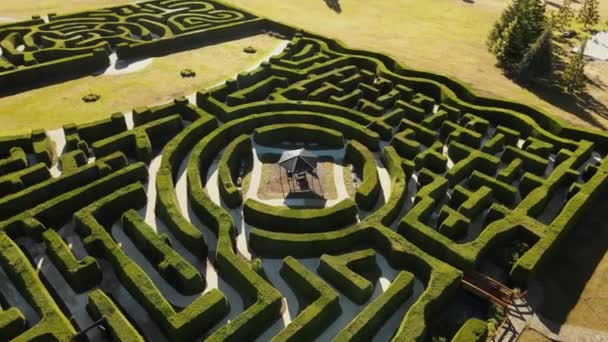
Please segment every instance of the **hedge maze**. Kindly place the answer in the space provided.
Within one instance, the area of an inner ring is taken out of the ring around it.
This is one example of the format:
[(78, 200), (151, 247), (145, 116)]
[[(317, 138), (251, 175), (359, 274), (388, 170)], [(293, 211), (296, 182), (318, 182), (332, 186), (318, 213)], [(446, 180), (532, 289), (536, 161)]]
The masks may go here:
[(64, 15), (51, 13), (43, 17), (34, 15), (31, 20), (12, 24), (0, 25), (0, 89), (7, 92), (19, 86), (27, 87), (38, 80), (52, 81), (57, 78), (75, 77), (103, 69), (110, 64), (109, 54), (115, 53), (119, 59), (138, 59), (157, 56), (191, 47), (211, 44), (231, 39), (240, 34), (247, 34), (259, 25), (260, 19), (250, 14), (214, 1), (188, 0), (154, 0), (109, 8)]
[[(112, 114), (105, 120), (83, 124), (68, 124), (53, 132), (38, 131), (0, 138), (0, 340), (31, 341), (109, 340), (120, 341), (243, 341), (378, 340), (413, 341), (443, 337), (449, 340), (484, 340), (490, 303), (466, 291), (461, 283), (472, 271), (487, 274), (512, 287), (525, 288), (539, 265), (547, 261), (608, 184), (608, 135), (566, 126), (544, 113), (520, 104), (477, 96), (451, 78), (405, 68), (386, 55), (348, 49), (340, 43), (257, 17), (214, 1), (157, 0), (141, 3), (0, 27), (3, 57), (1, 78), (30, 82), (27, 75), (44, 74), (49, 65), (72, 68), (76, 60), (115, 49), (120, 56), (141, 56), (170, 51), (178, 44), (232, 39), (237, 30), (252, 32), (251, 22), (261, 22), (255, 30), (274, 30), (292, 39), (281, 53), (219, 86), (197, 92), (195, 104), (183, 97), (168, 103)], [(297, 146), (332, 155), (337, 166), (351, 165), (356, 191), (318, 207), (258, 198), (261, 158)], [(462, 315), (450, 316), (448, 310), (458, 310)]]

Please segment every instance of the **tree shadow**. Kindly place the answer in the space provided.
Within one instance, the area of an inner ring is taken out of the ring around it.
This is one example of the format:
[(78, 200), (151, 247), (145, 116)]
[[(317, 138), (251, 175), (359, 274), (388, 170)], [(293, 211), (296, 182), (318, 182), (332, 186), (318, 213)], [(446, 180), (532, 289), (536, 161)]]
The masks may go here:
[(608, 196), (604, 195), (595, 201), (588, 211), (570, 231), (560, 241), (554, 250), (556, 251), (552, 257), (541, 265), (535, 277), (529, 290), (529, 302), (545, 325), (554, 332), (558, 333), (561, 325), (566, 322), (568, 315), (580, 299), (586, 285), (592, 276), (597, 267), (601, 267), (600, 262), (608, 250), (608, 222), (605, 215), (599, 214), (608, 211)]
[(342, 10), (339, 0), (324, 0), (327, 6), (335, 12), (339, 14), (340, 12), (341, 14)]
[(546, 3), (547, 5), (556, 9), (560, 9), (562, 6), (561, 4), (553, 1), (546, 1)]
[(519, 85), (530, 91), (543, 100), (558, 108), (573, 114), (582, 120), (596, 128), (603, 130), (607, 128), (602, 122), (598, 120), (597, 115), (602, 117), (608, 119), (608, 107), (586, 92), (578, 94), (573, 94), (565, 93), (557, 84), (546, 82), (527, 82), (525, 83), (519, 83)]

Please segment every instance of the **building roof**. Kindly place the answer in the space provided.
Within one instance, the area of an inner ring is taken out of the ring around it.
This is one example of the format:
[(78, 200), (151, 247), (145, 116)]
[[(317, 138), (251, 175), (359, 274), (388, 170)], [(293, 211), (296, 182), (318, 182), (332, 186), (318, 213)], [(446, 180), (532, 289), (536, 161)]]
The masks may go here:
[(278, 162), (279, 165), (292, 173), (297, 173), (301, 172), (308, 171), (315, 169), (317, 165), (318, 156), (312, 152), (311, 152), (303, 148), (302, 149), (287, 151), (283, 152), (279, 161)]

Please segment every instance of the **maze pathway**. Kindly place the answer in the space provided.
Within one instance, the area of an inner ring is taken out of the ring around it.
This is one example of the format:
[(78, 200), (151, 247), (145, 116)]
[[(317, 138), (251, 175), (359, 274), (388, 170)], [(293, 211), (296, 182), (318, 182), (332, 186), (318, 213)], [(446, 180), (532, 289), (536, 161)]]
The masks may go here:
[[(608, 183), (608, 134), (569, 127), (543, 113), (522, 104), (476, 96), (463, 85), (447, 77), (406, 68), (384, 54), (350, 49), (334, 40), (309, 33), (213, 1), (155, 0), (131, 5), (0, 26), (0, 86), (16, 91), (35, 86), (31, 75), (43, 76), (52, 82), (64, 67), (86, 74), (93, 70), (81, 67), (83, 60), (116, 53), (120, 59), (147, 56), (268, 32), (289, 38), (289, 43), (268, 60), (215, 87), (166, 103), (109, 115), (107, 119), (78, 125), (68, 123), (59, 131), (34, 130), (24, 135), (0, 137), (0, 340), (49, 340), (190, 341), (429, 340), (436, 337), (457, 340), (484, 339), (492, 305), (462, 288), (464, 274), (478, 271), (513, 287), (525, 288), (540, 263), (545, 263)], [(294, 145), (331, 154), (335, 163), (333, 179), (340, 199), (306, 207), (295, 206), (288, 200), (260, 200), (261, 164)]]

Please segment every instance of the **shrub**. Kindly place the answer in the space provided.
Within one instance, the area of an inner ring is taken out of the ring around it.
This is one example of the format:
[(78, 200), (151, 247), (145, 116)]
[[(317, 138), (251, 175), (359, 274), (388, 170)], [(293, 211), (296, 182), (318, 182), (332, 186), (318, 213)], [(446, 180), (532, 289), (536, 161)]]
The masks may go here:
[(295, 319), (272, 339), (273, 342), (297, 340), (313, 340), (319, 336), (329, 325), (337, 319), (341, 312), (338, 294), (327, 284), (320, 279), (295, 259), (291, 257), (284, 258), (280, 273), (281, 275), (294, 291), (299, 301), (303, 307)]
[(365, 274), (369, 277), (371, 273), (376, 272), (375, 251), (370, 249), (337, 256), (325, 254), (321, 256), (318, 273), (331, 284), (345, 294), (352, 301), (360, 305), (364, 304), (371, 296), (375, 287), (372, 282), (357, 273)]
[(189, 295), (195, 294), (202, 291), (205, 287), (204, 280), (199, 272), (186, 260), (174, 250), (171, 248), (169, 239), (167, 235), (159, 235), (133, 210), (128, 210), (122, 217), (123, 228), (125, 232), (133, 241), (135, 245), (158, 271), (164, 279), (179, 291), (184, 294)]
[(91, 93), (82, 97), (82, 101), (89, 103), (96, 102), (101, 99), (101, 95), (92, 93)]
[(297, 147), (296, 142), (301, 142), (305, 143), (307, 148), (312, 149), (318, 148), (321, 149), (338, 149), (344, 147), (344, 136), (339, 131), (310, 124), (276, 124), (258, 128), (254, 132), (254, 141), (258, 144), (268, 146), (278, 146), (285, 142), (291, 143), (291, 147)]
[(180, 72), (181, 77), (184, 78), (192, 78), (196, 77), (196, 72), (191, 69), (182, 69)]
[(252, 147), (249, 135), (241, 135), (227, 146), (218, 164), (218, 178), (219, 190), (223, 200), (231, 209), (240, 205), (242, 201), (242, 196), (241, 192), (235, 184), (234, 180), (239, 176), (239, 171), (243, 166), (245, 170), (252, 168), (253, 160)]
[(458, 331), (451, 341), (456, 342), (482, 342), (486, 340), (487, 332), (487, 322), (479, 319), (473, 318), (469, 318)]
[(243, 215), (246, 222), (251, 225), (272, 231), (283, 232), (294, 232), (303, 233), (320, 232), (334, 230), (356, 222), (357, 210), (355, 203), (350, 199), (346, 199), (331, 207), (319, 209), (294, 209), (286, 207), (279, 207), (267, 205), (249, 198), (243, 206)]
[(116, 306), (110, 298), (101, 290), (97, 289), (88, 294), (88, 302), (86, 308), (90, 315), (95, 319), (105, 318), (105, 326), (109, 328), (110, 334), (114, 340), (128, 342), (143, 342), (144, 338), (139, 333), (131, 324), (129, 321)]
[(411, 273), (402, 271), (397, 276), (386, 291), (377, 298), (355, 317), (335, 338), (336, 341), (367, 340), (371, 340), (382, 326), (407, 298), (411, 296), (413, 289), (413, 283), (414, 277)]
[(355, 200), (358, 206), (363, 209), (369, 211), (374, 207), (381, 190), (376, 163), (373, 154), (363, 145), (353, 140), (350, 140), (346, 148), (345, 157), (345, 161), (352, 163), (358, 170), (361, 170), (362, 180), (363, 180), (357, 189)]
[(257, 50), (251, 46), (248, 46), (243, 49), (244, 52), (249, 54), (253, 54), (257, 52)]
[(76, 292), (83, 292), (98, 284), (101, 280), (102, 276), (100, 267), (93, 257), (87, 256), (81, 260), (77, 260), (61, 237), (53, 229), (47, 229), (42, 235), (44, 241), (46, 246), (48, 255), (66, 280)]

